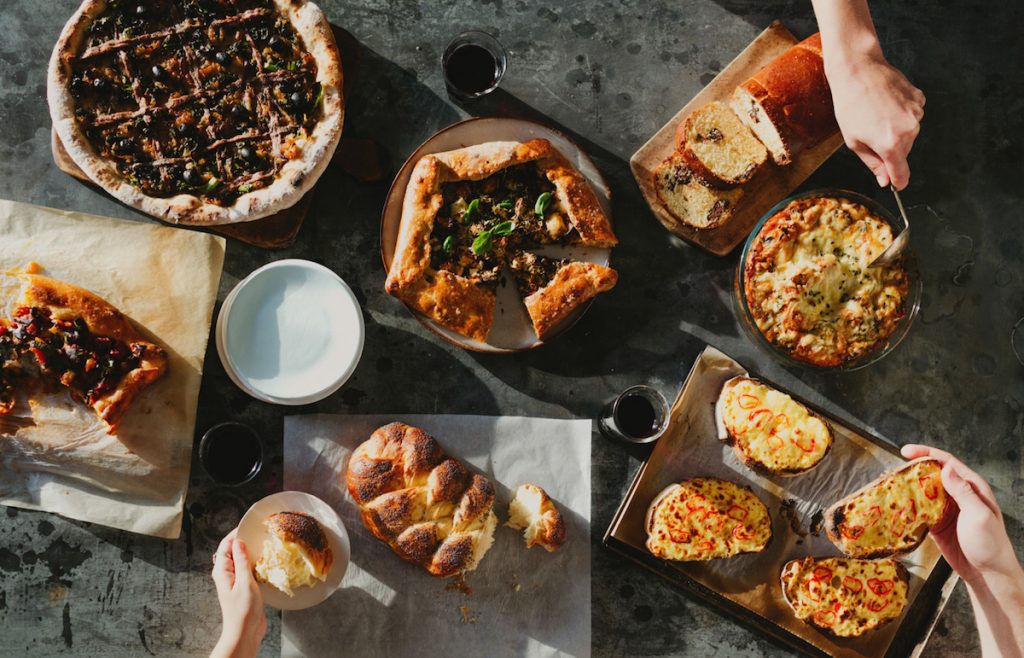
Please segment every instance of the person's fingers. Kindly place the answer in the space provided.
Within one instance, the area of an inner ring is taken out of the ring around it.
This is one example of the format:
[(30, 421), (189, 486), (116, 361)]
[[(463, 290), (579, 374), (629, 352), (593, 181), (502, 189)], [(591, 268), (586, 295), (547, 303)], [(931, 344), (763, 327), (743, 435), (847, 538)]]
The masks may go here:
[(908, 459), (916, 459), (922, 457), (929, 457), (944, 465), (948, 461), (956, 459), (952, 454), (937, 448), (920, 444), (907, 444), (901, 448), (901, 454)]
[(880, 156), (875, 153), (872, 149), (862, 142), (854, 142), (850, 147), (858, 156), (875, 176), (880, 187), (884, 187), (889, 184), (889, 178), (885, 164)]
[(994, 507), (980, 495), (974, 483), (965, 478), (961, 471), (957, 468), (958, 464), (954, 461), (946, 464), (942, 470), (942, 479), (944, 488), (953, 499), (962, 513), (974, 516), (992, 514), (999, 518), (998, 506)]
[(232, 536), (228, 535), (221, 541), (215, 554), (212, 575), (215, 585), (219, 591), (232, 588), (234, 580), (234, 567), (230, 552), (232, 540)]
[(923, 103), (916, 103), (916, 102), (910, 105), (911, 112), (914, 116), (915, 120), (919, 123), (923, 119), (924, 115), (924, 110)]
[(235, 539), (233, 554), (236, 578), (236, 582), (243, 582), (247, 584), (253, 579), (248, 552), (245, 543), (239, 539)]
[(891, 183), (897, 190), (901, 190), (905, 188), (909, 182), (910, 172), (906, 157), (895, 150), (886, 153), (884, 157), (884, 162), (888, 178)]
[(926, 103), (926, 97), (922, 90), (915, 87), (913, 90), (912, 95), (916, 103), (923, 109)]

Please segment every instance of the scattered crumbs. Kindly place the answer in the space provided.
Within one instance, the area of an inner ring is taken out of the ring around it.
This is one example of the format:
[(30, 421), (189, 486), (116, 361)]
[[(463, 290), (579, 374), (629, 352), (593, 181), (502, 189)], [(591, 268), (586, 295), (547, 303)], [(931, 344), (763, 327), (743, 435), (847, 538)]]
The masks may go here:
[(521, 586), (519, 582), (516, 574), (512, 574), (512, 582), (511, 584), (513, 591), (517, 592), (521, 591)]
[(810, 533), (815, 536), (819, 536), (823, 526), (824, 518), (824, 510), (819, 510), (811, 517)]
[(788, 520), (791, 530), (797, 535), (801, 537), (806, 537), (808, 533), (803, 527), (798, 513), (796, 510), (796, 501), (793, 499), (784, 499), (780, 506), (780, 513)]
[(445, 587), (445, 591), (454, 591), (459, 592), (468, 597), (472, 596), (474, 593), (474, 589), (466, 583), (462, 574), (460, 573), (448, 581)]
[(477, 618), (476, 616), (467, 605), (462, 605), (459, 609), (461, 617), (461, 622), (464, 623), (477, 624)]

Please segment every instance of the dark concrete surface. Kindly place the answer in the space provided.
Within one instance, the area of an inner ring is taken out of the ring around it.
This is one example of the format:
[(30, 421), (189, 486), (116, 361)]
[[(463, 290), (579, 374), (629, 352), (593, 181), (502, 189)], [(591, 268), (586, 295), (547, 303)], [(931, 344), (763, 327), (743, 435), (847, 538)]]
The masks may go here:
[[(361, 184), (332, 168), (319, 184), (310, 217), (294, 247), (269, 252), (230, 243), (220, 297), (256, 266), (283, 257), (311, 258), (335, 269), (355, 290), (364, 308), (368, 336), (362, 361), (351, 381), (333, 397), (309, 408), (286, 409), (258, 403), (231, 385), (211, 347), (201, 392), (198, 431), (224, 419), (240, 419), (262, 429), (272, 456), (270, 468), (250, 487), (220, 489), (194, 468), (182, 538), (165, 541), (10, 508), (0, 512), (0, 656), (201, 656), (213, 645), (219, 629), (218, 607), (208, 572), (211, 552), (251, 502), (280, 487), (280, 439), (285, 412), (427, 412), (593, 417), (607, 398), (631, 383), (650, 382), (671, 396), (706, 342), (712, 344), (846, 418), (855, 419), (897, 443), (926, 442), (951, 450), (993, 482), (1017, 547), (1022, 547), (1024, 368), (1011, 351), (1011, 333), (1024, 314), (1024, 223), (1021, 219), (1024, 112), (1019, 2), (875, 2), (874, 12), (886, 53), (928, 95), (927, 114), (911, 159), (913, 178), (907, 192), (925, 287), (922, 314), (905, 343), (886, 360), (862, 371), (837, 376), (786, 369), (758, 350), (741, 334), (728, 296), (737, 257), (714, 258), (669, 237), (645, 207), (628, 170), (628, 157), (772, 19), (779, 18), (801, 37), (815, 30), (809, 2), (622, 0), (584, 2), (371, 0), (358, 3), (324, 0), (327, 15), (362, 43), (361, 62), (347, 109), (345, 134), (379, 140), (394, 166), (435, 130), (467, 115), (445, 97), (437, 59), (449, 35), (474, 27), (494, 32), (511, 53), (501, 96), (474, 111), (538, 115), (578, 136), (612, 183), (620, 245), (613, 256), (621, 284), (596, 304), (568, 336), (541, 350), (512, 357), (479, 356), (453, 348), (427, 332), (382, 290), (384, 275), (378, 257), (378, 221), (387, 183)], [(598, 543), (641, 457), (595, 434), (593, 445), (593, 643), (595, 655), (782, 656), (788, 652), (605, 550)], [(45, 61), (76, 0), (4, 0), (0, 10), (0, 197), (136, 220), (147, 219), (61, 173), (50, 160)], [(966, 593), (960, 584), (924, 654), (933, 657), (978, 654), (977, 639)], [(843, 150), (804, 186), (841, 186), (886, 198), (852, 154)], [(278, 654), (279, 617), (272, 615), (262, 656)], [(344, 620), (339, 620), (339, 655), (344, 655)]]

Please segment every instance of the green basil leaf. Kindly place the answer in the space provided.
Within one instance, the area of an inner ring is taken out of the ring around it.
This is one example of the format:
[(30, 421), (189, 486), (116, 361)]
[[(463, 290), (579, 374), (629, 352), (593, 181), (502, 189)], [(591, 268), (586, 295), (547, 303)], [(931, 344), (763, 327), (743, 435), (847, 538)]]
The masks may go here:
[(266, 72), (272, 72), (279, 71), (280, 67), (271, 63), (266, 63), (268, 64), (264, 64), (263, 69)]
[(494, 236), (501, 237), (507, 236), (511, 234), (515, 227), (515, 223), (511, 221), (504, 221), (494, 226), (491, 231)]
[(238, 187), (238, 189), (239, 193), (244, 194), (250, 192), (252, 188), (250, 184), (243, 184)]
[(219, 186), (221, 182), (217, 177), (211, 177), (207, 182), (205, 188), (205, 192), (211, 192)]
[(535, 204), (535, 214), (541, 217), (543, 217), (546, 211), (551, 204), (553, 199), (551, 192), (543, 192), (538, 198)]
[(497, 204), (497, 206), (510, 211), (514, 210), (514, 206), (515, 206), (514, 202), (510, 199), (506, 199)]
[(294, 61), (289, 61), (286, 67), (288, 71), (295, 71), (298, 65), (298, 62)]
[(492, 247), (492, 236), (491, 231), (485, 231), (476, 236), (472, 245), (472, 250), (475, 255), (480, 256), (490, 251)]
[(455, 245), (455, 239), (454, 235), (450, 235), (445, 238), (442, 247), (445, 254), (450, 254), (453, 252)]
[(464, 220), (468, 220), (478, 211), (480, 203), (479, 199), (475, 198), (469, 202), (464, 213), (463, 218)]
[(315, 109), (319, 108), (322, 104), (324, 97), (324, 89), (323, 85), (319, 85), (319, 90), (314, 102), (313, 107)]

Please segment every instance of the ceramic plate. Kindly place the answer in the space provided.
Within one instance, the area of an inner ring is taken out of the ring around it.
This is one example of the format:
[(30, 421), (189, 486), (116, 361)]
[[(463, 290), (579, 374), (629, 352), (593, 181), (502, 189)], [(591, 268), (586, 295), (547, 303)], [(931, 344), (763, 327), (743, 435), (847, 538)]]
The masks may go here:
[[(548, 139), (588, 181), (605, 213), (611, 218), (610, 190), (593, 161), (573, 142), (563, 134), (534, 121), (506, 118), (474, 118), (454, 124), (436, 133), (411, 154), (399, 171), (387, 196), (381, 219), (381, 252), (385, 270), (389, 270), (395, 251), (406, 188), (415, 164), (425, 155), (493, 141), (525, 141), (537, 138)], [(517, 352), (537, 347), (543, 343), (536, 335), (513, 281), (506, 276), (506, 281), (498, 286), (494, 323), (487, 342), (476, 341), (448, 329), (410, 309), (414, 316), (430, 329), (452, 343), (471, 350), (485, 352)], [(549, 246), (535, 250), (538, 254), (608, 265), (612, 249), (578, 246), (568, 247)], [(588, 308), (587, 304), (568, 317), (547, 340), (551, 340), (573, 325)]]
[(253, 565), (258, 559), (265, 541), (269, 536), (263, 521), (271, 515), (283, 511), (306, 513), (314, 517), (320, 524), (326, 534), (333, 557), (333, 563), (326, 580), (311, 587), (301, 587), (290, 597), (269, 584), (260, 583), (259, 587), (265, 603), (275, 608), (283, 610), (299, 610), (314, 606), (325, 600), (339, 588), (351, 557), (349, 537), (339, 515), (326, 503), (320, 499), (304, 492), (286, 491), (267, 496), (250, 507), (239, 524), (237, 536), (246, 543)]

